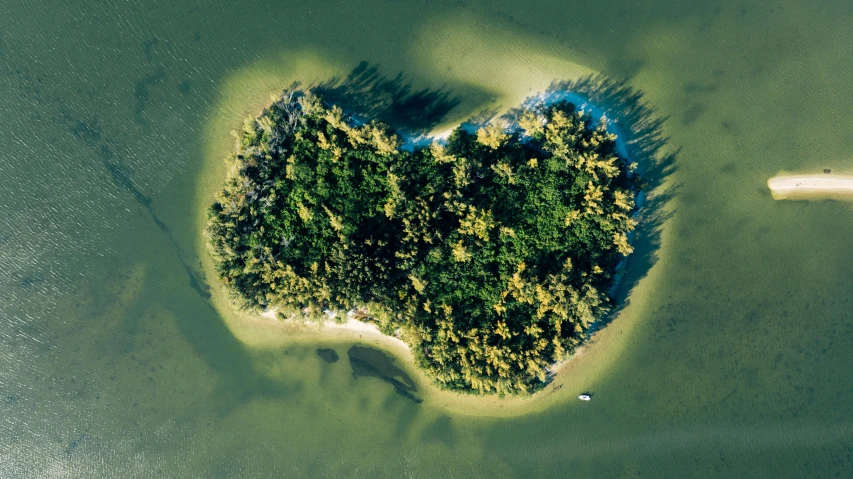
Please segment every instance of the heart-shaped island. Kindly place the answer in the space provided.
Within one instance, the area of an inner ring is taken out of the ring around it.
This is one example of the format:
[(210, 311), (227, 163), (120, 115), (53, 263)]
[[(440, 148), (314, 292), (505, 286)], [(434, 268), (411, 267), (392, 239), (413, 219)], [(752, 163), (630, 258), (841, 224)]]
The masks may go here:
[(626, 158), (620, 157), (613, 132), (567, 101), (521, 107), (504, 126), (494, 122), (474, 130), (458, 127), (447, 137), (408, 150), (390, 126), (374, 121), (360, 122), (311, 91), (288, 91), (257, 118), (247, 120), (240, 135), (227, 184), (210, 210), (207, 235), (218, 273), (238, 307), (275, 312), (282, 320), (361, 320), (405, 341), (422, 368), (442, 387), (482, 393), (529, 394), (546, 384), (548, 367), (567, 357), (582, 343), (592, 323), (607, 313), (611, 301), (606, 293), (613, 285), (618, 263), (632, 251), (627, 235), (636, 225), (633, 215), (640, 182)]

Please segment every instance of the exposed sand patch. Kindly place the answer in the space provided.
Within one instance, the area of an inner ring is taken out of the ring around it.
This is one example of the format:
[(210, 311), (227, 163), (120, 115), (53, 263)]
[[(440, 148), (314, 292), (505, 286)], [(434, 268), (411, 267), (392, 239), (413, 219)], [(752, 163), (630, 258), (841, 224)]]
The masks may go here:
[[(352, 318), (348, 318), (346, 322), (340, 323), (332, 320), (328, 320), (321, 322), (312, 322), (298, 323), (306, 329), (315, 329), (318, 331), (337, 331), (373, 335), (381, 337), (404, 348), (408, 351), (409, 347), (405, 342), (396, 337), (383, 334), (376, 325), (372, 324)], [(261, 313), (262, 317), (284, 322), (297, 324), (297, 321), (282, 320), (277, 317), (275, 309)]]
[(846, 176), (827, 174), (815, 174), (811, 175), (788, 175), (772, 177), (768, 181), (768, 186), (774, 199), (780, 200), (787, 199), (823, 199), (828, 198), (853, 199), (853, 176)]

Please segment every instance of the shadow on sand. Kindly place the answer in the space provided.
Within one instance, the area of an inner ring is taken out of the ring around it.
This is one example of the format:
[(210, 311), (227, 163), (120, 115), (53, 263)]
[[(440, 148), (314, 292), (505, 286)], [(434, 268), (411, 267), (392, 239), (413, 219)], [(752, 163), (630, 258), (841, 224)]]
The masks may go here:
[(408, 135), (417, 136), (427, 133), (440, 123), (460, 102), (460, 97), (453, 95), (448, 88), (414, 90), (413, 86), (406, 80), (401, 72), (393, 79), (382, 74), (378, 65), (362, 62), (345, 77), (335, 77), (314, 86), (314, 90), (328, 103), (338, 105), (343, 109), (369, 119), (379, 119)]

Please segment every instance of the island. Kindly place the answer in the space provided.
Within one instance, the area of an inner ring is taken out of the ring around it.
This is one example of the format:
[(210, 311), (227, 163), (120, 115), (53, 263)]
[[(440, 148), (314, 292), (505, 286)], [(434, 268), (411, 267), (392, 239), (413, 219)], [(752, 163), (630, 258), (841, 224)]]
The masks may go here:
[(378, 121), (362, 119), (324, 101), (315, 91), (287, 91), (257, 117), (246, 120), (237, 140), (225, 186), (210, 209), (206, 235), (217, 273), (237, 308), (276, 314), (282, 321), (364, 321), (407, 343), (418, 365), (440, 387), (479, 394), (528, 395), (547, 384), (549, 367), (569, 357), (586, 338), (593, 323), (605, 316), (613, 305), (607, 293), (617, 279), (617, 267), (632, 250), (629, 234), (636, 225), (635, 200), (641, 184), (634, 165), (620, 155), (606, 121), (594, 119), (570, 102), (528, 105), (514, 110), (511, 116), (473, 128), (458, 126), (447, 138), (404, 143), (404, 133)]

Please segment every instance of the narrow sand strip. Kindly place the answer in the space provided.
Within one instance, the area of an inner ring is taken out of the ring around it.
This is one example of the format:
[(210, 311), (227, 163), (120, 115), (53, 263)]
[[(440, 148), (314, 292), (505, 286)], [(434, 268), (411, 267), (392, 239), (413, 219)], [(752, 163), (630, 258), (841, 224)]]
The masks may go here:
[[(408, 350), (409, 348), (408, 344), (396, 337), (383, 334), (376, 325), (351, 318), (349, 318), (343, 323), (339, 323), (332, 320), (328, 320), (321, 322), (305, 322), (309, 326), (315, 326), (319, 329), (328, 329), (345, 331), (349, 331), (357, 333), (362, 333), (379, 336), (392, 342), (396, 343)], [(277, 317), (275, 309), (261, 313), (261, 317), (282, 321)]]
[(853, 198), (853, 176), (843, 176), (827, 174), (816, 174), (812, 175), (792, 176), (776, 176), (768, 180), (768, 186), (774, 199), (800, 199), (846, 197)]

